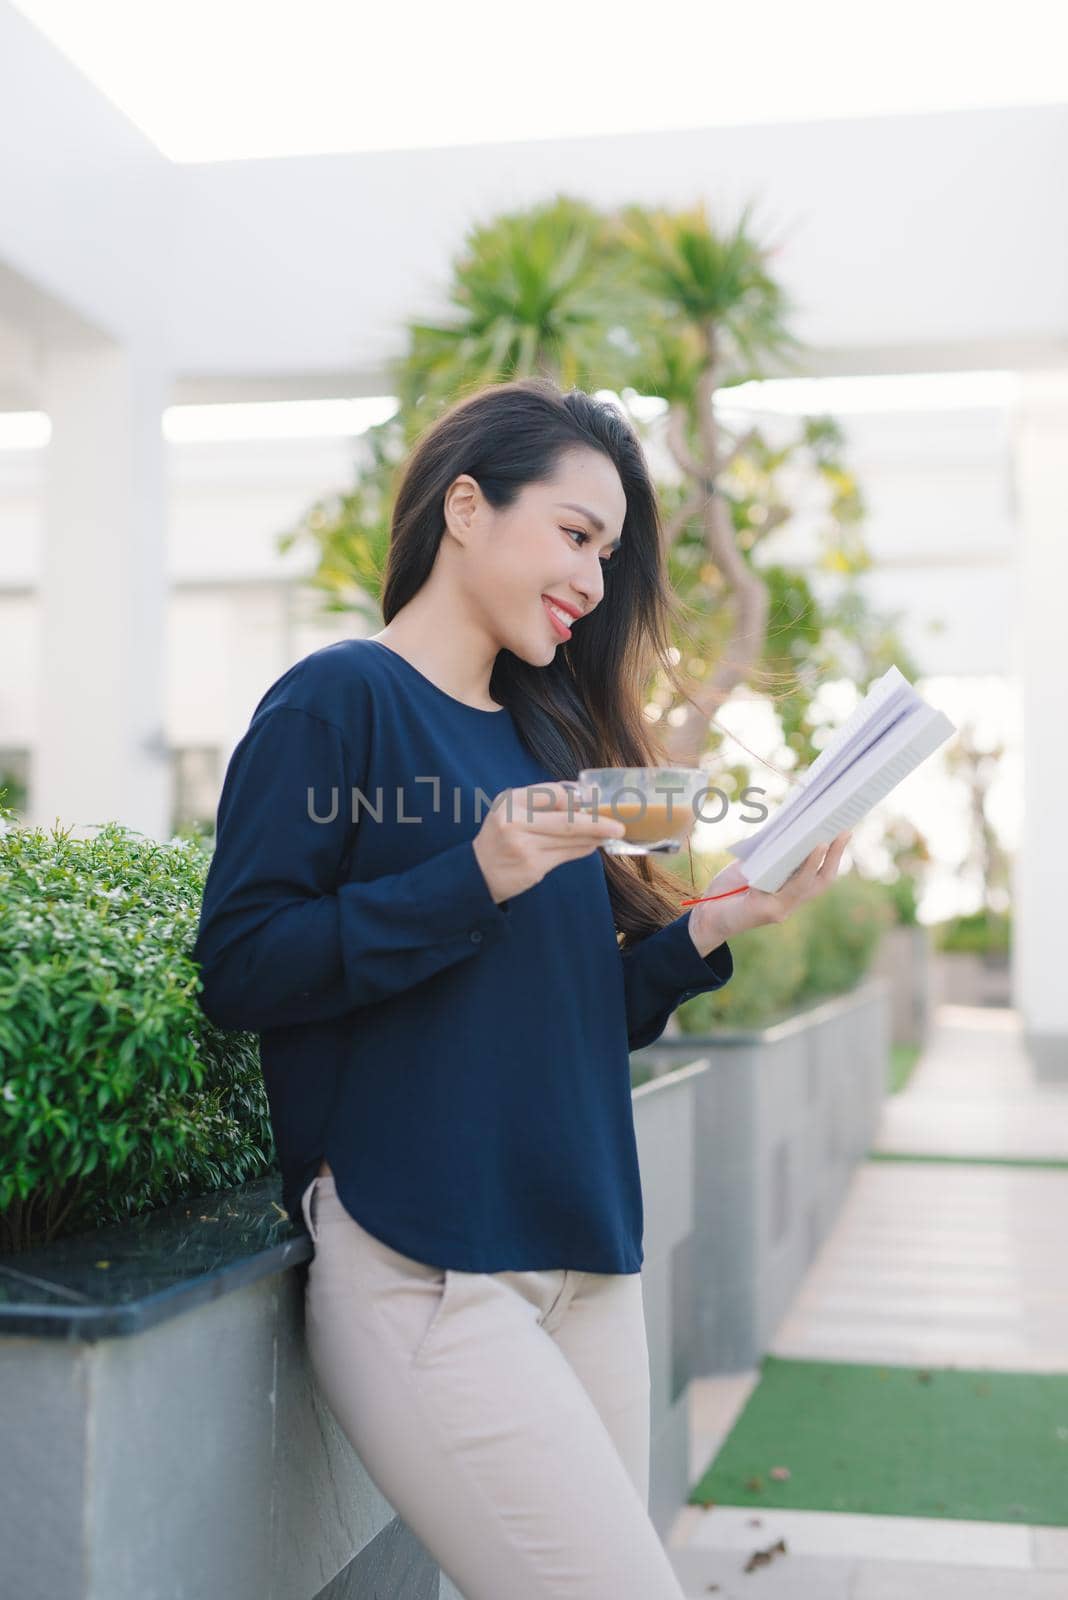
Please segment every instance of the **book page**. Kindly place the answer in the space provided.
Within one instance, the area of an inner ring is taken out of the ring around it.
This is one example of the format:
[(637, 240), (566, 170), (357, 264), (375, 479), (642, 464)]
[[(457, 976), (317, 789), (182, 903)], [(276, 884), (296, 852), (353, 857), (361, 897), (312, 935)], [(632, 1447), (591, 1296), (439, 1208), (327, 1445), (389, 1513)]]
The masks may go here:
[(891, 667), (876, 684), (808, 770), (774, 816), (756, 832), (728, 847), (731, 855), (745, 863), (745, 875), (751, 886), (775, 892), (812, 850), (852, 827), (928, 756), (957, 731), (950, 719), (923, 700), (896, 667)]

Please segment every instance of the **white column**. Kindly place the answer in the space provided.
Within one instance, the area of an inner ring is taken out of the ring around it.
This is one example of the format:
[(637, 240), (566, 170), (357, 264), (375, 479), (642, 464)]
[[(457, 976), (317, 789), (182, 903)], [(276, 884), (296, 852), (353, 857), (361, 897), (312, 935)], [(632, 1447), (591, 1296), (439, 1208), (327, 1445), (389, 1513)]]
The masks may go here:
[(1022, 1018), (1031, 1055), (1040, 1077), (1068, 1077), (1068, 969), (1065, 962), (1065, 927), (1068, 914), (1068, 371), (1021, 374), (1020, 404), (1014, 418), (1014, 480), (1020, 545), (1016, 621), (1024, 723), (1023, 747), (1024, 817), (1014, 883), (1014, 999)]
[(56, 819), (76, 837), (90, 836), (99, 824), (114, 819), (157, 839), (167, 836), (171, 786), (164, 734), (166, 563), (165, 449), (160, 425), (171, 382), (161, 362), (103, 342), (81, 347), (47, 347), (42, 362), (42, 404), (53, 426), (45, 467), (37, 733), (29, 820), (50, 829)]

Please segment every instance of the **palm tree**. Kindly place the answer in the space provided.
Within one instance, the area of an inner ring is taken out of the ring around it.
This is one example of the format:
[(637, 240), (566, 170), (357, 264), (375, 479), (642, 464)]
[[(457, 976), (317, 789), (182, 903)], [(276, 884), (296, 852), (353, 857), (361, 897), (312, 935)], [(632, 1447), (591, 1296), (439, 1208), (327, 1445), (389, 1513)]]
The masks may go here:
[[(686, 527), (699, 525), (708, 554), (733, 600), (731, 631), (719, 663), (707, 679), (692, 682), (691, 698), (665, 736), (670, 755), (689, 764), (704, 745), (710, 718), (737, 684), (747, 680), (759, 661), (766, 639), (769, 611), (768, 585), (739, 548), (733, 521), (718, 480), (757, 442), (755, 431), (733, 439), (725, 437), (712, 409), (716, 389), (759, 375), (762, 365), (788, 360), (801, 346), (784, 324), (789, 302), (766, 268), (767, 253), (749, 233), (750, 207), (746, 207), (734, 230), (721, 235), (711, 224), (703, 201), (688, 211), (650, 210), (634, 205), (623, 208), (617, 223), (617, 237), (652, 308), (643, 326), (643, 361), (631, 381), (641, 392), (659, 395), (669, 403), (665, 438), (687, 488), (664, 530), (668, 550)], [(765, 534), (790, 514), (779, 507), (764, 521)]]
[(905, 655), (883, 620), (872, 617), (854, 587), (832, 609), (818, 602), (806, 575), (752, 557), (793, 511), (780, 480), (800, 452), (830, 492), (823, 565), (849, 579), (869, 563), (859, 531), (864, 509), (856, 482), (841, 463), (842, 434), (831, 418), (804, 420), (792, 444), (772, 444), (755, 426), (733, 436), (712, 410), (716, 393), (792, 362), (801, 346), (785, 325), (791, 306), (768, 269), (769, 250), (752, 237), (749, 206), (731, 231), (716, 231), (702, 203), (682, 213), (631, 206), (606, 216), (581, 199), (561, 197), (472, 227), (454, 265), (449, 318), (411, 323), (409, 350), (389, 375), (400, 405), (393, 417), (363, 435), (356, 482), (349, 492), (318, 501), (280, 543), (285, 550), (301, 537), (317, 544), (320, 559), (312, 581), (329, 610), (371, 609), (381, 590), (396, 469), (427, 422), (445, 406), (487, 383), (535, 375), (620, 397), (657, 396), (668, 406), (661, 429), (678, 481), (660, 486), (669, 572), (686, 626), (678, 645), (687, 696), (677, 704), (659, 680), (649, 686), (650, 710), (664, 718), (663, 741), (670, 760), (693, 766), (707, 746), (715, 711), (744, 682), (775, 698), (786, 736), (801, 758), (812, 755), (805, 710), (819, 679), (853, 656), (845, 670), (869, 677)]
[(471, 229), (455, 266), (449, 301), (457, 313), (454, 321), (409, 323), (410, 350), (397, 373), (397, 392), (405, 409), (449, 404), (465, 392), (493, 382), (543, 374), (562, 387), (613, 388), (625, 381), (635, 346), (627, 331), (636, 300), (614, 235), (614, 223), (584, 201), (561, 196), (523, 212), (506, 214)]

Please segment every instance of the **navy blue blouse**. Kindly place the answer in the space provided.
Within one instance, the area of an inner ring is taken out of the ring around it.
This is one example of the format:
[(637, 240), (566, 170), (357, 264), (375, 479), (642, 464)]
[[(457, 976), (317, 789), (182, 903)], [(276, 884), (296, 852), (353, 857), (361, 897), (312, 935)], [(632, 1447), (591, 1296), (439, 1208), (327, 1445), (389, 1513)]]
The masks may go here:
[(446, 693), (386, 644), (358, 638), (320, 648), (292, 666), (263, 695), (227, 766), (193, 959), (201, 963), (201, 1009), (219, 1028), (256, 1031), (288, 1214), (301, 1219), (300, 1197), (326, 1155), (342, 1205), (366, 1230), (413, 1259), (469, 1271), (569, 1269), (633, 1274), (642, 1264), (643, 1212), (631, 1098), (629, 1051), (656, 1041), (679, 1003), (728, 982), (734, 967), (727, 943), (702, 958), (688, 931), (688, 910), (624, 954), (619, 948), (600, 850), (554, 868), (537, 884), (498, 905), (491, 896), (472, 845), (494, 798), (505, 789), (556, 780), (522, 744), (510, 711), (474, 708)]

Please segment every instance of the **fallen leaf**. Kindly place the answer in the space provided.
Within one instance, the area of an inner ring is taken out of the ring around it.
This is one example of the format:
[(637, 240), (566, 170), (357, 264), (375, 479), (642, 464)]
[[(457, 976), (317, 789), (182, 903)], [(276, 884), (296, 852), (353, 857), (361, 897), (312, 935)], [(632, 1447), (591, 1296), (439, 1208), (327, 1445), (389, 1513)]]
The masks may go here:
[(781, 1538), (763, 1551), (755, 1551), (751, 1554), (743, 1571), (748, 1573), (768, 1564), (779, 1554), (785, 1555), (787, 1551), (785, 1539)]
[(757, 1475), (746, 1480), (744, 1486), (747, 1492), (754, 1493), (759, 1493), (763, 1491), (764, 1486), (763, 1479)]
[(759, 1527), (764, 1525), (761, 1517), (752, 1517), (747, 1520), (747, 1525), (753, 1527)]

